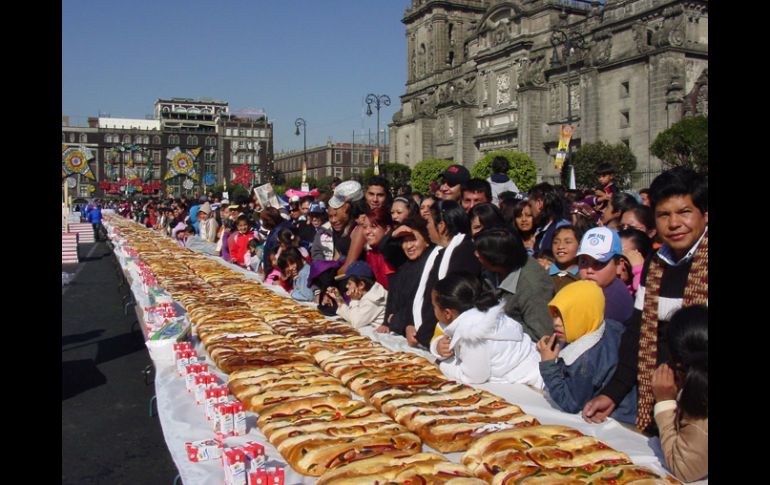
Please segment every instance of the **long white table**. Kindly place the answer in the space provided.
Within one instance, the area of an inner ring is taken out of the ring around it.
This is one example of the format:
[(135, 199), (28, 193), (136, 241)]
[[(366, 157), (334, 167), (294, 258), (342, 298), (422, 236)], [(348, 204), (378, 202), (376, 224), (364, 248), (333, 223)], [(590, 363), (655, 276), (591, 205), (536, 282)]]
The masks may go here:
[[(214, 485), (223, 483), (223, 471), (219, 460), (194, 464), (188, 461), (184, 445), (186, 441), (195, 441), (214, 438), (213, 426), (207, 422), (202, 407), (196, 405), (192, 394), (187, 393), (183, 379), (177, 375), (174, 364), (171, 360), (155, 358), (160, 354), (151, 352), (156, 369), (155, 384), (159, 418), (168, 447), (185, 485)], [(626, 427), (612, 418), (601, 424), (586, 423), (579, 415), (562, 412), (542, 393), (524, 385), (489, 383), (473, 386), (493, 393), (521, 407), (526, 413), (536, 417), (544, 424), (559, 424), (573, 427), (585, 434), (601, 440), (613, 448), (629, 455), (635, 464), (646, 466), (659, 473), (666, 473), (659, 438), (649, 438)], [(301, 475), (292, 469), (256, 426), (256, 413), (247, 413), (248, 435), (225, 439), (225, 446), (236, 446), (253, 440), (264, 445), (268, 459), (268, 466), (281, 466), (285, 468), (286, 484), (314, 484), (317, 478)], [(360, 333), (377, 341), (390, 350), (409, 352), (434, 360), (433, 356), (428, 352), (410, 347), (402, 336), (391, 334), (382, 334), (375, 332), (373, 327), (364, 327)], [(143, 290), (135, 267), (127, 266), (124, 254), (117, 247), (115, 253), (131, 282), (131, 289), (137, 301), (137, 315), (143, 325), (141, 308), (149, 305), (149, 300)], [(226, 262), (217, 256), (203, 255), (250, 278), (259, 281), (256, 273)], [(227, 383), (227, 376), (216, 368), (200, 343), (195, 342), (199, 355), (205, 355), (210, 367), (223, 383)], [(459, 463), (463, 452), (442, 454), (453, 462)], [(289, 296), (280, 286), (268, 286), (272, 290), (282, 295)], [(184, 309), (177, 304), (177, 312), (184, 317)], [(699, 485), (708, 484), (708, 479), (692, 483)], [(425, 451), (437, 452), (424, 444)]]

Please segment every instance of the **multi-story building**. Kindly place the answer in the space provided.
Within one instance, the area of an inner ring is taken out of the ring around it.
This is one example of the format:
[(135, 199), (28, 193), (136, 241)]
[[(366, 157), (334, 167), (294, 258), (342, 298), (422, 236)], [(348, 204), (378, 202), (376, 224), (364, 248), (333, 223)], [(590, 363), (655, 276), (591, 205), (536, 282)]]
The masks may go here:
[[(368, 144), (336, 143), (329, 141), (326, 145), (310, 147), (307, 148), (307, 176), (318, 180), (324, 177), (338, 177), (344, 180), (363, 175), (366, 169), (373, 166), (373, 155), (374, 147)], [(277, 153), (273, 162), (275, 170), (283, 175), (286, 180), (296, 177), (302, 177), (302, 162), (304, 154), (303, 150)], [(383, 146), (378, 162), (382, 164), (389, 162), (389, 147)]]
[[(156, 195), (170, 191), (173, 195), (201, 193), (212, 185), (222, 185), (225, 179), (233, 180), (232, 167), (238, 164), (241, 140), (247, 140), (243, 150), (252, 150), (259, 171), (254, 182), (260, 182), (262, 173), (267, 173), (272, 162), (273, 146), (272, 124), (268, 122), (264, 113), (243, 112), (236, 115), (230, 113), (227, 102), (203, 99), (173, 98), (169, 100), (160, 99), (155, 102), (155, 119), (132, 119), (101, 117), (90, 117), (86, 126), (73, 126), (68, 116), (62, 116), (62, 143), (66, 146), (82, 145), (91, 149), (95, 157), (89, 163), (96, 178), (95, 182), (81, 176), (75, 176), (76, 186), (70, 190), (70, 196), (79, 197), (135, 194), (139, 193)], [(199, 177), (192, 189), (185, 189), (182, 184), (186, 177), (178, 176), (165, 181), (168, 165), (167, 154), (175, 148), (183, 150), (200, 149), (195, 166)], [(239, 150), (232, 150), (234, 140)]]
[(263, 111), (259, 110), (243, 110), (233, 114), (221, 115), (219, 124), (220, 136), (223, 141), (222, 160), (225, 173), (232, 173), (232, 169), (238, 166), (248, 165), (253, 174), (253, 186), (268, 182), (270, 171), (269, 161), (273, 159), (273, 138), (272, 127)]
[[(508, 149), (527, 152), (537, 164), (539, 180), (556, 180), (559, 174), (554, 165), (560, 125), (567, 122), (569, 113), (575, 130), (572, 146), (599, 141), (626, 143), (637, 158), (636, 186), (649, 184), (649, 178), (661, 169), (661, 162), (649, 153), (649, 147), (657, 135), (687, 114), (707, 114), (708, 64), (708, 2), (704, 0), (606, 0), (603, 4), (581, 0), (413, 0), (401, 21), (406, 25), (407, 71), (406, 93), (401, 96), (401, 107), (390, 126), (392, 159), (411, 166), (427, 157), (446, 158), (469, 166), (491, 150)], [(573, 49), (568, 53), (556, 30), (569, 35)]]

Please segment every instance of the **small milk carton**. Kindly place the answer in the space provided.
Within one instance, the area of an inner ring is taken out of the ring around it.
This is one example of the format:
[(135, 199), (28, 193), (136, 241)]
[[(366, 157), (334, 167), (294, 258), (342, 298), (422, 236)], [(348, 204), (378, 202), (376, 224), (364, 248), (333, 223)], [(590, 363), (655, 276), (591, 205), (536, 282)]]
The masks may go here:
[(195, 375), (194, 380), (194, 392), (196, 405), (204, 404), (206, 399), (205, 392), (208, 389), (215, 386), (217, 382), (217, 378), (216, 375), (206, 372)]
[(180, 342), (177, 342), (173, 344), (173, 348), (174, 352), (183, 351), (190, 351), (192, 350), (191, 343), (190, 341), (184, 341)]
[(255, 471), (258, 467), (264, 463), (266, 459), (265, 450), (263, 445), (252, 441), (250, 441), (241, 447), (247, 457), (249, 465), (249, 472)]
[(243, 403), (239, 401), (233, 401), (231, 407), (232, 405), (233, 417), (233, 430), (231, 436), (238, 436), (245, 435), (247, 432), (246, 417), (245, 408)]
[(190, 351), (184, 350), (180, 350), (175, 352), (175, 358), (177, 371), (179, 376), (182, 377), (184, 376), (184, 367), (189, 365), (190, 355), (191, 357)]
[(261, 468), (261, 467), (250, 471), (248, 485), (284, 485), (284, 469), (280, 467)]
[(222, 439), (222, 438), (230, 436), (233, 430), (233, 420), (232, 403), (228, 402), (216, 404), (214, 408), (215, 414), (215, 425), (214, 430), (218, 438)]
[(188, 460), (192, 462), (199, 462), (213, 460), (220, 458), (222, 456), (223, 446), (221, 440), (212, 439), (184, 443), (187, 452)]
[(230, 448), (225, 450), (222, 456), (223, 467), (225, 474), (225, 485), (246, 485), (247, 481), (246, 464), (246, 455), (239, 448)]
[(198, 363), (194, 364), (191, 364), (185, 367), (185, 372), (186, 386), (188, 393), (193, 393), (195, 386), (195, 379), (196, 375), (203, 373), (208, 373), (208, 365), (204, 363)]
[(205, 391), (205, 412), (207, 420), (211, 421), (215, 420), (215, 405), (221, 402), (222, 398), (226, 399), (228, 394), (228, 388), (225, 386), (220, 386), (216, 387), (211, 387)]

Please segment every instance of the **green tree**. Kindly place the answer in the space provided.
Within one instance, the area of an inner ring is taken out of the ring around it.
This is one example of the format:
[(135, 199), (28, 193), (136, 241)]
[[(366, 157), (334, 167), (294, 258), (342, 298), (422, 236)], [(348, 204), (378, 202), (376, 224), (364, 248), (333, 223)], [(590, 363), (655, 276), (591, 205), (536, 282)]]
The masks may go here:
[(505, 157), (509, 162), (509, 167), (508, 176), (522, 192), (526, 192), (535, 184), (537, 168), (534, 162), (526, 153), (515, 151), (494, 151), (488, 153), (482, 158), (475, 163), (470, 172), (473, 178), (487, 179), (493, 174), (491, 164), (494, 158), (501, 156)]
[(594, 172), (597, 166), (603, 162), (611, 162), (616, 169), (615, 182), (621, 190), (629, 187), (631, 174), (636, 168), (636, 158), (627, 146), (621, 142), (615, 145), (599, 141), (599, 142), (585, 144), (572, 153), (572, 162), (575, 168), (576, 183), (578, 188), (590, 188), (596, 186), (597, 182)]
[(445, 169), (454, 164), (452, 161), (439, 159), (427, 159), (418, 162), (412, 170), (411, 175), (411, 185), (413, 190), (427, 195), (430, 191), (430, 182), (438, 180), (439, 176)]
[(655, 156), (663, 161), (665, 166), (670, 167), (681, 166), (704, 172), (708, 172), (708, 116), (697, 116), (684, 118), (667, 129), (659, 133), (650, 147), (650, 152)]
[[(412, 173), (412, 169), (406, 165), (398, 163), (387, 163), (380, 165), (380, 176), (384, 177), (388, 181), (393, 193), (398, 193), (398, 190), (403, 186), (408, 185)], [(364, 185), (368, 184), (370, 178), (374, 176), (374, 171), (373, 166), (365, 170), (363, 177)]]

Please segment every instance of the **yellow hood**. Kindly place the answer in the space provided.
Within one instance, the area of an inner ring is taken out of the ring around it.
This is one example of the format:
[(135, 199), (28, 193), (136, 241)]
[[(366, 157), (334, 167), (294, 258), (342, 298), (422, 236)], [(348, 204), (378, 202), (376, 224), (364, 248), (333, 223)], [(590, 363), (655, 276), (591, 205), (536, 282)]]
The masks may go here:
[(554, 309), (558, 309), (565, 327), (566, 341), (570, 343), (585, 335), (594, 331), (600, 326), (604, 318), (605, 300), (602, 289), (593, 281), (582, 280), (567, 285), (560, 290), (549, 303), (549, 310), (553, 317)]

